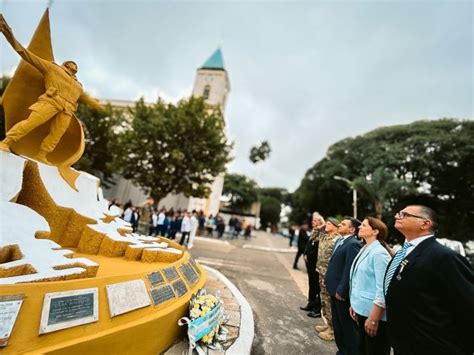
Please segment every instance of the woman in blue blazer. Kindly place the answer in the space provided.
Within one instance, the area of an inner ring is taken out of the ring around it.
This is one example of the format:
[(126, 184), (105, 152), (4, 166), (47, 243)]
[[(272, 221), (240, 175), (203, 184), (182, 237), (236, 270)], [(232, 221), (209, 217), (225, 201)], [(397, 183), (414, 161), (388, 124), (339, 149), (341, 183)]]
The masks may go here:
[(369, 355), (390, 354), (390, 349), (386, 329), (385, 300), (383, 289), (383, 282), (386, 269), (392, 254), (390, 249), (384, 240), (388, 234), (388, 228), (382, 221), (372, 217), (367, 217), (360, 226), (358, 235), (364, 239), (365, 245), (359, 252), (352, 264), (350, 272), (350, 315), (358, 324), (360, 336), (359, 345), (361, 355)]

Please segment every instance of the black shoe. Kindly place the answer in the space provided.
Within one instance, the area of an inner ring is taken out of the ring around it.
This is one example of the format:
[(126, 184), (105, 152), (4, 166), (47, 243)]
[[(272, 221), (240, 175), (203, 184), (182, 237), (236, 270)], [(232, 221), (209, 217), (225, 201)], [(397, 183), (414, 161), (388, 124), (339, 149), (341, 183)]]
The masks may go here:
[(300, 306), (300, 308), (299, 306), (300, 310), (307, 311), (312, 311), (313, 308), (310, 306), (310, 304), (309, 304), (305, 306)]
[(310, 312), (306, 315), (312, 318), (319, 318), (321, 317), (321, 313), (320, 312), (312, 311)]
[(300, 269), (296, 266), (293, 266), (293, 269), (298, 270)]

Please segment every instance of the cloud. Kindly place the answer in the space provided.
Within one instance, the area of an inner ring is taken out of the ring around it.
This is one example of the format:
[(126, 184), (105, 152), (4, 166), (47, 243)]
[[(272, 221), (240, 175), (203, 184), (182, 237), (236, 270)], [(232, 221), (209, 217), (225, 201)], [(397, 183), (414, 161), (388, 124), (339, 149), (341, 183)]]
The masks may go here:
[(145, 102), (156, 102), (158, 98), (160, 98), (167, 102), (175, 104), (179, 101), (190, 97), (192, 88), (190, 87), (187, 89), (183, 90), (177, 94), (170, 94), (161, 88), (153, 87), (146, 90), (139, 91), (137, 95), (135, 96), (134, 101), (142, 97), (144, 98)]
[[(153, 102), (158, 95), (171, 102), (189, 96), (196, 70), (218, 46), (222, 45), (225, 64), (232, 84), (225, 114), (228, 134), (235, 142), (234, 159), (229, 165), (230, 170), (255, 178), (263, 186), (281, 186), (292, 190), (297, 187), (306, 170), (322, 158), (330, 145), (348, 136), (356, 136), (378, 127), (412, 122), (419, 119), (434, 119), (446, 116), (472, 119), (473, 115), (473, 2), (252, 2), (114, 2), (100, 1), (58, 2), (54, 4), (51, 13), (53, 37), (56, 59), (73, 58), (80, 64), (79, 77), (88, 91), (101, 98), (133, 100), (141, 96)], [(9, 2), (2, 11), (23, 44), (27, 43), (42, 12), (44, 4), (25, 2)], [(249, 147), (267, 139), (273, 149), (269, 160), (254, 166), (248, 161)], [(2, 52), (2, 71), (16, 65), (18, 57), (2, 40), (0, 44)]]

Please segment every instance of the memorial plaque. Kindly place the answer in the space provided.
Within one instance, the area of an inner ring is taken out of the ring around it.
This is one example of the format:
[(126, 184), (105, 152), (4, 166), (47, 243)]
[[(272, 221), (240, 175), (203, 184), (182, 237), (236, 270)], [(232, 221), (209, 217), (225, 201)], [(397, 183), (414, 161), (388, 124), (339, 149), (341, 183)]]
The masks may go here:
[(39, 334), (42, 334), (94, 322), (98, 320), (98, 288), (90, 288), (88, 289), (83, 289), (63, 292), (51, 293), (46, 294), (44, 298)]
[(158, 288), (155, 288), (150, 290), (150, 294), (153, 300), (153, 302), (155, 306), (159, 305), (164, 302), (169, 300), (175, 298), (176, 296), (173, 290), (170, 285), (165, 285)]
[(188, 290), (186, 285), (183, 280), (179, 279), (179, 280), (172, 283), (172, 286), (177, 296), (180, 297), (184, 295)]
[(165, 281), (161, 272), (159, 271), (155, 272), (153, 272), (147, 275), (147, 277), (152, 287), (153, 287), (165, 282)]
[(106, 287), (109, 309), (111, 317), (115, 316), (148, 306), (151, 304), (145, 283), (141, 278), (140, 279), (107, 285)]
[(192, 285), (196, 283), (198, 279), (198, 275), (197, 274), (192, 267), (190, 263), (181, 265), (180, 269), (182, 273), (185, 277), (189, 284)]
[(24, 295), (10, 295), (8, 296), (0, 296), (0, 347), (4, 347), (8, 344), (8, 340), (10, 336), (12, 331), (20, 309), (23, 302)]
[(201, 270), (200, 269), (196, 263), (197, 262), (193, 259), (195, 258), (190, 257), (189, 261), (193, 267), (196, 272), (200, 275), (201, 274)]
[(171, 281), (179, 277), (179, 276), (175, 267), (170, 267), (163, 270), (163, 271), (168, 281)]

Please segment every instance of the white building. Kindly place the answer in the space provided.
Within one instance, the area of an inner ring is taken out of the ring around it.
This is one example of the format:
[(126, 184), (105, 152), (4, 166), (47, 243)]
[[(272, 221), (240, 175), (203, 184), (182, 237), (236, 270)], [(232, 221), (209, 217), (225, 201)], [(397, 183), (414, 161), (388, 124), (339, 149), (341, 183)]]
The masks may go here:
[[(225, 69), (221, 50), (217, 49), (201, 67), (197, 69), (192, 94), (194, 96), (203, 96), (209, 105), (218, 105), (224, 115), (227, 98), (230, 91), (230, 83), (228, 75)], [(222, 193), (224, 181), (224, 175), (219, 175), (214, 181), (211, 188), (211, 192), (208, 198), (203, 198), (187, 197), (182, 194), (169, 194), (159, 202), (158, 208), (164, 207), (178, 209), (184, 209), (189, 211), (196, 210), (202, 210), (206, 213), (215, 215), (219, 212), (220, 198)], [(139, 205), (148, 197), (136, 186), (129, 181), (119, 177), (116, 184), (110, 188), (105, 190), (104, 194), (109, 199), (117, 198), (124, 203), (131, 200), (134, 205)], [(127, 104), (127, 102), (121, 101), (116, 101), (122, 106)], [(135, 104), (128, 101), (128, 105), (132, 106)], [(113, 106), (115, 101), (110, 102)]]

